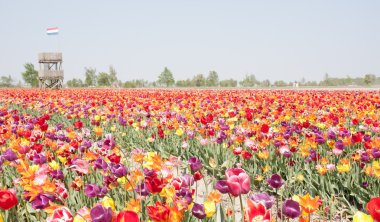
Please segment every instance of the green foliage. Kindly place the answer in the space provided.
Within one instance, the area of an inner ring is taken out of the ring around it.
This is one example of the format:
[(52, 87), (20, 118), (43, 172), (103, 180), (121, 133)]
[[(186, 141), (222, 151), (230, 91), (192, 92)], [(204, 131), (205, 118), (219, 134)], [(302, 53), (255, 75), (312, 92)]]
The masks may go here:
[(105, 72), (102, 72), (98, 74), (97, 79), (98, 86), (111, 86), (110, 76), (109, 74)]
[(71, 88), (76, 88), (85, 86), (82, 80), (80, 79), (78, 79), (74, 78), (74, 79), (67, 81), (67, 86)]
[(98, 85), (96, 83), (97, 77), (96, 73), (96, 69), (92, 68), (85, 68), (85, 85), (88, 86), (94, 86)]
[(288, 85), (285, 81), (281, 80), (278, 80), (280, 81), (275, 81), (274, 84), (274, 86), (278, 87), (282, 87), (289, 86), (289, 83)]
[(244, 79), (243, 80), (239, 82), (241, 86), (246, 87), (252, 87), (260, 84), (260, 83), (256, 78), (254, 74), (250, 74), (252, 75), (246, 75)]
[(166, 85), (166, 87), (173, 85), (175, 82), (172, 72), (166, 67), (165, 67), (163, 72), (159, 75), (158, 79), (158, 83), (162, 85)]
[(237, 85), (237, 81), (233, 79), (227, 79), (229, 80), (224, 80), (220, 81), (220, 86), (223, 87), (236, 87)]
[(114, 67), (111, 65), (109, 68), (109, 80), (111, 84), (113, 84), (117, 83), (118, 79), (117, 78), (117, 73)]
[(364, 77), (364, 82), (366, 85), (370, 85), (374, 83), (376, 79), (376, 76), (372, 74), (366, 74)]
[(194, 76), (192, 81), (195, 86), (198, 87), (202, 87), (206, 86), (206, 80), (203, 74), (199, 74)]
[(10, 75), (6, 76), (1, 76), (0, 79), (0, 87), (10, 87), (14, 86), (12, 84), (13, 80)]
[(38, 71), (34, 69), (34, 65), (31, 63), (26, 63), (24, 66), (25, 70), (22, 74), (22, 76), (25, 82), (31, 86), (32, 88), (38, 87), (39, 83), (38, 82)]
[(269, 87), (271, 84), (270, 80), (266, 79), (267, 80), (262, 81), (260, 85), (264, 87)]
[(219, 79), (218, 75), (216, 71), (210, 71), (207, 77), (206, 81), (206, 85), (210, 87), (214, 87), (219, 85)]
[(187, 80), (179, 80), (176, 82), (176, 86), (179, 87), (191, 87), (193, 86), (193, 82), (189, 79), (185, 79)]
[(147, 86), (148, 85), (148, 81), (141, 79), (136, 79), (138, 80), (133, 80), (124, 82), (123, 87), (126, 88), (142, 88)]

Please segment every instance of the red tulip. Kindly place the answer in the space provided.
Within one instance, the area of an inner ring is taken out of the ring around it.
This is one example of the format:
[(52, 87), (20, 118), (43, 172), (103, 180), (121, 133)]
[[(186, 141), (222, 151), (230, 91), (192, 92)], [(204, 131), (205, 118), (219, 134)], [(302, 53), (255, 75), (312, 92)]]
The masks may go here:
[(70, 211), (67, 207), (60, 207), (56, 209), (55, 209), (51, 217), (47, 218), (46, 222), (53, 222), (60, 221), (69, 222), (73, 222), (74, 220), (74, 219)]
[(116, 222), (139, 222), (138, 215), (138, 214), (132, 211), (125, 211), (121, 212), (117, 215)]
[(261, 132), (264, 133), (268, 133), (269, 131), (269, 126), (267, 124), (263, 124), (261, 127)]
[(0, 190), (0, 209), (7, 210), (8, 210), (13, 207), (17, 205), (18, 201), (17, 197), (16, 196), (15, 191), (9, 190)]
[(166, 184), (164, 180), (156, 177), (147, 177), (146, 180), (147, 187), (150, 192), (151, 193), (155, 194), (156, 193), (160, 193), (163, 188)]
[(83, 127), (83, 123), (80, 121), (78, 121), (74, 123), (74, 127), (77, 129), (81, 129)]
[(148, 215), (153, 221), (158, 222), (164, 222), (168, 221), (170, 210), (167, 206), (157, 201), (155, 206), (147, 206), (146, 208), (148, 212)]
[(256, 221), (269, 222), (271, 218), (271, 215), (269, 210), (266, 210), (265, 206), (263, 204), (259, 203), (257, 203), (248, 198), (247, 201), (247, 205), (245, 211), (245, 217), (246, 221), (253, 222), (251, 221)]
[(250, 179), (248, 175), (243, 169), (237, 168), (233, 168), (226, 171), (226, 181), (229, 188), (229, 192), (234, 196), (238, 196), (242, 194), (247, 194), (250, 190)]
[(367, 209), (375, 221), (380, 221), (380, 197), (376, 197), (378, 198), (372, 198), (367, 204)]
[(203, 177), (202, 173), (198, 171), (194, 173), (194, 180), (197, 181), (202, 179)]

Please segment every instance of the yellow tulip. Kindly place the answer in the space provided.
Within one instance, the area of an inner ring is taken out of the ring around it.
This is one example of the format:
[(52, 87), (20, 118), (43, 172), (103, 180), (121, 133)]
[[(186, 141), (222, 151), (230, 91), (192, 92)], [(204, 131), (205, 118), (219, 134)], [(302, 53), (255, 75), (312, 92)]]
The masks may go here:
[(353, 222), (373, 222), (373, 218), (371, 216), (364, 213), (360, 211), (356, 212), (356, 213), (353, 218)]
[(110, 207), (114, 212), (115, 210), (115, 204), (113, 199), (107, 196), (105, 196), (105, 198), (104, 196), (102, 200), (102, 204), (105, 208), (109, 208)]
[(54, 161), (49, 162), (49, 166), (54, 170), (58, 170), (59, 169), (59, 165), (56, 161), (52, 160)]
[(179, 127), (176, 131), (176, 135), (181, 136), (183, 135), (184, 131), (180, 128)]
[(204, 208), (206, 215), (207, 218), (209, 218), (213, 216), (216, 212), (216, 207), (214, 202), (209, 201), (205, 201), (204, 204)]
[(339, 173), (349, 172), (350, 170), (350, 165), (348, 164), (341, 164), (343, 165), (339, 165), (336, 167)]
[[(82, 217), (78, 215), (77, 214), (74, 218), (73, 222), (86, 222), (86, 220)], [(2, 222), (1, 220), (0, 222)]]
[(173, 202), (173, 198), (175, 195), (175, 190), (174, 186), (169, 186), (171, 187), (164, 187), (160, 193), (161, 198), (162, 197), (165, 197), (166, 198), (166, 202), (168, 203), (172, 203)]

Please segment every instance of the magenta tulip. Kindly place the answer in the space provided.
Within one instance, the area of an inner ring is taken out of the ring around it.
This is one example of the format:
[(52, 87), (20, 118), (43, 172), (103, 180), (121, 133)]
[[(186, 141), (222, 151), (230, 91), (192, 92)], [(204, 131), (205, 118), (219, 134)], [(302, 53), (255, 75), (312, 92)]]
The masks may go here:
[(237, 168), (233, 168), (228, 170), (227, 170), (225, 174), (228, 187), (229, 187), (229, 191), (232, 195), (236, 197), (242, 194), (247, 194), (250, 190), (250, 179), (248, 175), (243, 169)]

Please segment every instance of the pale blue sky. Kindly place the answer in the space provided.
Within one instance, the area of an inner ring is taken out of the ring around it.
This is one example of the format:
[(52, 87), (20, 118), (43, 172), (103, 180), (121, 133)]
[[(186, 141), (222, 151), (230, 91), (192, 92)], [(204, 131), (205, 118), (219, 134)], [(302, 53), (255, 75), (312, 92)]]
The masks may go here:
[[(299, 80), (303, 77), (314, 80), (321, 80), (326, 72), (333, 76), (360, 76), (366, 73), (380, 74), (380, 1), (374, 0), (356, 1), (350, 0), (320, 0), (316, 1), (300, 0), (257, 1), (249, 0), (171, 0), (132, 1), (68, 0), (63, 1), (43, 0), (28, 0), (12, 1), (0, 0), (0, 75), (11, 75), (19, 79), (25, 62), (33, 62), (38, 68), (37, 57), (38, 52), (62, 50), (64, 59), (65, 80), (84, 76), (84, 67), (93, 67), (100, 71), (107, 71), (110, 64), (114, 66), (121, 80), (143, 78), (154, 81), (166, 65), (173, 72), (175, 79), (184, 79), (199, 73), (207, 74), (209, 70), (216, 70), (219, 74), (220, 79), (230, 78), (241, 79), (248, 73), (254, 73), (259, 80), (270, 79)], [(46, 36), (46, 28), (57, 26), (61, 29), (59, 36)]]

